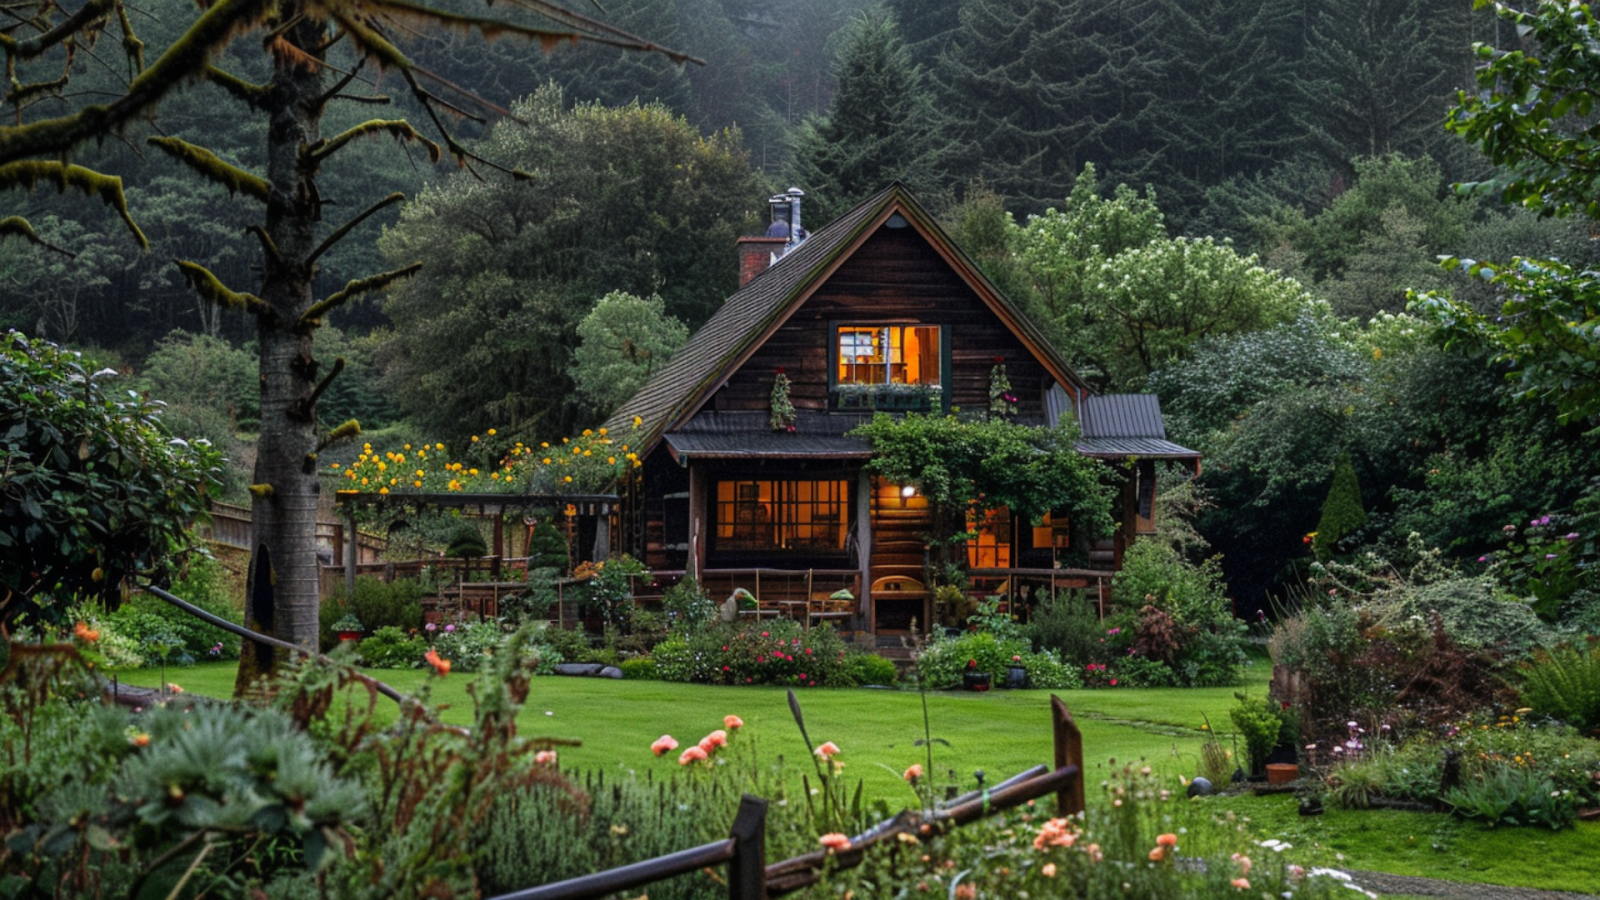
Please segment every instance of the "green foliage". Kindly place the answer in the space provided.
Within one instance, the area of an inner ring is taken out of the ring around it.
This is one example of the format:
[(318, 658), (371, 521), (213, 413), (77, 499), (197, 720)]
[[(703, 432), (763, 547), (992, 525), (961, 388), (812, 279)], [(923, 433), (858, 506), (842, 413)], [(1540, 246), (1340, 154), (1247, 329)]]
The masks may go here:
[(603, 418), (637, 392), (654, 372), (667, 364), (673, 354), (688, 339), (688, 329), (680, 320), (666, 314), (664, 303), (658, 294), (645, 298), (620, 291), (604, 295), (577, 325), (576, 332), (580, 343), (573, 349), (571, 375), (577, 390), (590, 406), (592, 412)]
[(516, 625), (549, 621), (551, 610), (557, 608), (560, 598), (557, 588), (557, 582), (562, 576), (562, 570), (554, 568), (529, 567), (524, 590), (500, 599), (500, 616)]
[(1600, 643), (1591, 642), (1586, 646), (1565, 646), (1535, 652), (1532, 658), (1520, 667), (1521, 700), (1537, 714), (1546, 715), (1565, 722), (1581, 732), (1600, 729)]
[(1313, 543), (1313, 547), (1319, 559), (1326, 559), (1333, 554), (1340, 541), (1366, 523), (1366, 514), (1362, 504), (1360, 487), (1348, 453), (1341, 453), (1335, 463), (1333, 480), (1323, 507)]
[(464, 560), (486, 556), (489, 548), (481, 530), (475, 522), (464, 522), (457, 525), (450, 533), (445, 552), (446, 556)]
[(1031, 620), (1028, 626), (1028, 635), (1034, 648), (1054, 652), (1071, 667), (1080, 668), (1103, 657), (1102, 629), (1096, 608), (1080, 591), (1063, 591), (1044, 599), (1034, 607)]
[(423, 261), (421, 273), (392, 291), (385, 309), (396, 325), (386, 348), (402, 406), (420, 425), (449, 439), (471, 433), (465, 423), (491, 421), (518, 437), (571, 433), (585, 410), (572, 388), (570, 355), (550, 348), (573, 347), (579, 324), (599, 297), (618, 290), (645, 297), (659, 290), (666, 314), (695, 327), (737, 286), (726, 251), (766, 193), (751, 171), (736, 131), (703, 137), (687, 121), (660, 106), (634, 103), (615, 109), (588, 103), (569, 108), (559, 88), (545, 87), (514, 106), (515, 119), (504, 119), (475, 149), (501, 166), (522, 168), (535, 177), (525, 182), (494, 173), (460, 173), (420, 193), (381, 242), (385, 255), (398, 264)]
[(1133, 625), (1132, 651), (1141, 657), (1168, 666), (1173, 683), (1188, 686), (1214, 686), (1236, 683), (1244, 657), (1242, 647), (1245, 625), (1234, 617), (1218, 561), (1214, 557), (1197, 566), (1185, 559), (1175, 547), (1157, 540), (1137, 540), (1124, 554), (1123, 567), (1112, 580), (1114, 602), (1127, 609), (1147, 609)]
[(641, 577), (648, 582), (650, 573), (643, 563), (626, 554), (594, 564), (594, 572), (585, 585), (584, 608), (598, 612), (607, 627), (627, 630), (633, 614), (633, 588)]
[[(125, 603), (101, 618), (103, 640), (125, 639), (140, 646), (144, 665), (155, 665), (157, 661), (152, 650), (152, 639), (165, 647), (163, 654), (169, 661), (185, 664), (206, 660), (229, 660), (238, 658), (241, 639), (233, 633), (206, 623), (152, 595), (141, 593), (133, 594)], [(172, 583), (171, 592), (206, 611), (236, 624), (242, 624), (242, 610), (226, 593), (221, 566), (210, 558), (196, 556), (189, 562), (185, 572)]]
[(622, 659), (618, 665), (624, 679), (639, 680), (660, 680), (660, 676), (654, 659), (647, 657)]
[(656, 646), (652, 653), (661, 680), (710, 684), (770, 684), (796, 687), (847, 686), (854, 684), (846, 659), (848, 651), (836, 632), (827, 624), (808, 630), (799, 623), (787, 620), (718, 625), (693, 634), (675, 634)]
[(534, 528), (529, 541), (527, 566), (531, 576), (532, 572), (539, 569), (554, 569), (564, 573), (568, 568), (570, 560), (568, 543), (565, 535), (550, 521), (541, 521)]
[(1278, 704), (1265, 697), (1252, 698), (1243, 693), (1236, 693), (1237, 705), (1230, 710), (1230, 718), (1238, 732), (1244, 740), (1252, 774), (1264, 774), (1267, 759), (1280, 742), (1293, 739), (1293, 720), (1281, 710)]
[(952, 416), (926, 416), (913, 413), (897, 419), (882, 413), (850, 433), (868, 439), (874, 454), (866, 469), (893, 483), (914, 486), (934, 507), (933, 543), (949, 547), (965, 539), (968, 510), (981, 501), (986, 508), (1007, 507), (1017, 520), (1034, 522), (1052, 511), (1066, 512), (1087, 540), (1110, 532), (1112, 490), (1106, 482), (1109, 471), (1104, 464), (1075, 451), (1076, 427), (1034, 428), (997, 420), (965, 420)]
[[(452, 661), (452, 671), (472, 672), (483, 671), (487, 662), (506, 639), (506, 634), (495, 621), (482, 622), (467, 622), (446, 624), (428, 632), (432, 647), (440, 657)], [(531, 667), (536, 667), (538, 663), (536, 646), (531, 644), (524, 650), (528, 657), (527, 664)]]
[(1194, 342), (1222, 334), (1254, 331), (1292, 320), (1311, 300), (1297, 282), (1263, 268), (1254, 256), (1241, 256), (1228, 244), (1207, 239), (1167, 238), (1161, 214), (1154, 201), (1121, 184), (1112, 200), (1098, 196), (1094, 167), (1086, 166), (1063, 211), (1050, 210), (1015, 231), (1011, 242), (1030, 276), (1037, 301), (1053, 322), (1066, 356), (1098, 373), (1100, 382), (1118, 389), (1136, 388), (1151, 371), (1182, 358)]
[(322, 647), (327, 648), (335, 646), (338, 640), (334, 623), (347, 614), (353, 614), (371, 634), (390, 625), (406, 633), (414, 633), (423, 626), (422, 598), (424, 594), (423, 586), (415, 580), (401, 578), (389, 583), (373, 577), (358, 576), (353, 598), (344, 594), (342, 584), (335, 593), (321, 604), (319, 618)]
[(189, 524), (206, 514), (208, 493), (219, 486), (220, 455), (208, 445), (171, 439), (161, 422), (158, 404), (113, 388), (115, 373), (87, 371), (80, 355), (12, 332), (0, 337), (0, 422), (8, 423), (0, 438), (0, 464), (7, 486), (0, 507), (0, 584), (8, 595), (0, 604), (0, 621), (10, 621), (27, 610), (48, 610), (51, 598), (76, 596), (115, 600), (125, 577), (155, 574), (170, 556), (192, 545)]
[(1451, 790), (1442, 798), (1464, 817), (1484, 820), (1491, 826), (1499, 824), (1541, 826), (1556, 830), (1570, 824), (1575, 818), (1578, 799), (1569, 792), (1557, 789), (1549, 777), (1536, 772), (1515, 768), (1504, 767), (1491, 770), (1481, 779)]
[(716, 620), (718, 613), (717, 605), (704, 592), (696, 579), (686, 574), (682, 580), (665, 590), (662, 599), (662, 610), (667, 615), (673, 630), (694, 633)]
[(899, 672), (892, 661), (873, 653), (855, 653), (847, 656), (846, 664), (852, 679), (857, 685), (871, 685), (892, 686), (899, 682)]
[(895, 23), (881, 10), (873, 9), (856, 17), (836, 39), (844, 41), (832, 71), (838, 85), (826, 116), (803, 121), (796, 134), (792, 182), (806, 187), (805, 212), (817, 223), (828, 222), (897, 179), (922, 194), (934, 186), (937, 143), (931, 98), (924, 87), (924, 77), (896, 32)]
[(375, 668), (405, 669), (418, 668), (422, 663), (428, 645), (420, 636), (410, 635), (401, 629), (393, 626), (386, 626), (376, 630), (359, 644), (358, 653), (364, 665)]
[(937, 638), (929, 642), (917, 656), (917, 674), (922, 684), (931, 689), (948, 690), (962, 687), (964, 673), (971, 671), (990, 674), (992, 684), (1004, 684), (1008, 669), (1018, 665), (1027, 670), (1029, 686), (1036, 688), (1073, 689), (1083, 686), (1076, 670), (1065, 665), (1050, 651), (1035, 652), (1021, 639), (1002, 639), (988, 631), (976, 631), (953, 637)]

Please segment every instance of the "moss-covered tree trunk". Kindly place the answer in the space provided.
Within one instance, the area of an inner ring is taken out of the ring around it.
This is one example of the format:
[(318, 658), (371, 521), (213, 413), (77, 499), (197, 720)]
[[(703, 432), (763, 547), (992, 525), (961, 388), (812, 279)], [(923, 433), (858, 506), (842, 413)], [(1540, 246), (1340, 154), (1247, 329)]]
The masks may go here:
[[(256, 316), (260, 359), (261, 427), (253, 491), (252, 517), (254, 554), (248, 586), (252, 624), (269, 630), (281, 639), (314, 648), (318, 638), (319, 578), (315, 539), (319, 487), (314, 459), (317, 438), (312, 400), (319, 370), (312, 354), (312, 329), (300, 321), (313, 302), (315, 232), (321, 206), (315, 180), (319, 162), (307, 149), (319, 138), (325, 86), (322, 71), (313, 64), (321, 55), (323, 30), (315, 20), (306, 20), (285, 32), (281, 39), (295, 49), (276, 53), (274, 72), (264, 102), (269, 119), (267, 138), (267, 179), (270, 185), (264, 228), (261, 299), (271, 310)], [(273, 664), (258, 647), (247, 647), (238, 675), (240, 689)], [(291, 19), (296, 12), (285, 8), (282, 19)]]

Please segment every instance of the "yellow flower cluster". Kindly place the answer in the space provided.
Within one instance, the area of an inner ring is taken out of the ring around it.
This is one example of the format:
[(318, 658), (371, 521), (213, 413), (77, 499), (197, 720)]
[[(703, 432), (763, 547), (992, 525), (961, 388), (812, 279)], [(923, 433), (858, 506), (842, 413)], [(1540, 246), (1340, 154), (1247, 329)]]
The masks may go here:
[[(340, 481), (340, 490), (386, 494), (393, 492), (434, 493), (587, 493), (605, 491), (630, 469), (643, 465), (636, 451), (640, 420), (636, 419), (629, 442), (616, 441), (605, 429), (586, 430), (577, 438), (563, 438), (557, 448), (544, 441), (537, 448), (517, 441), (496, 459), (485, 436), (472, 435), (457, 460), (442, 441), (380, 452), (367, 442), (355, 461), (348, 465), (332, 464), (329, 469)], [(498, 430), (491, 428), (484, 435), (494, 438)]]

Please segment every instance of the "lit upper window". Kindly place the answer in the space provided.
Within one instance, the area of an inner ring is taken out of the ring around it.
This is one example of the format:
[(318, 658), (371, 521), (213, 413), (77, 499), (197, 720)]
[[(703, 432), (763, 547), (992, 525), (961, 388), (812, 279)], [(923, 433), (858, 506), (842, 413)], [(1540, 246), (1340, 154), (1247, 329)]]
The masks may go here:
[(938, 386), (941, 380), (940, 330), (939, 326), (841, 326), (838, 330), (838, 384), (900, 384)]

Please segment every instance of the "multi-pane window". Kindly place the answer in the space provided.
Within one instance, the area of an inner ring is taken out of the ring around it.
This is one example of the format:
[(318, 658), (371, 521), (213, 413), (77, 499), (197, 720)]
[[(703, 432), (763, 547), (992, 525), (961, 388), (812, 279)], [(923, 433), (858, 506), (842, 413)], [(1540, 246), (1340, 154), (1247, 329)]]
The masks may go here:
[(994, 510), (977, 511), (969, 515), (969, 529), (977, 536), (968, 542), (968, 560), (970, 568), (1007, 568), (1011, 567), (1012, 539), (1012, 519), (1008, 509), (1002, 508)]
[(838, 330), (838, 358), (837, 383), (866, 385), (897, 384), (936, 386), (941, 384), (940, 328), (936, 326), (840, 326)]
[(848, 524), (848, 481), (841, 479), (824, 480), (721, 480), (716, 483), (714, 510), (716, 549), (723, 551), (763, 550), (788, 550), (818, 552), (836, 552), (845, 550)]

